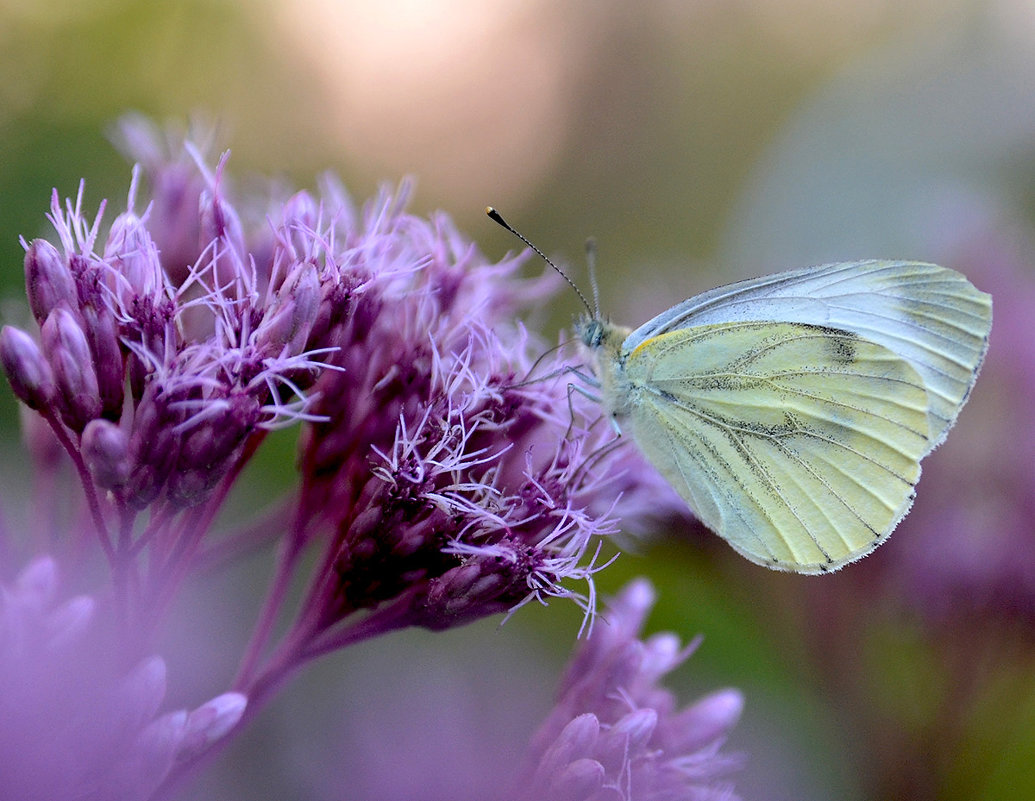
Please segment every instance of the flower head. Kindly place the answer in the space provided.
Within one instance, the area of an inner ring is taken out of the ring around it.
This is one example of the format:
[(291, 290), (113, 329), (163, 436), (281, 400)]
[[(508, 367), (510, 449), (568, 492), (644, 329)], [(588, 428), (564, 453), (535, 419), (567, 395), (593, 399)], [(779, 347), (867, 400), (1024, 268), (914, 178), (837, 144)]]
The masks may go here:
[[(386, 626), (418, 625), (437, 630), (508, 610), (533, 598), (568, 595), (591, 609), (594, 556), (602, 538), (619, 530), (611, 508), (618, 498), (641, 511), (651, 507), (653, 490), (661, 485), (630, 450), (619, 448), (597, 406), (569, 388), (575, 363), (561, 351), (550, 351), (515, 321), (520, 311), (541, 303), (557, 284), (554, 275), (532, 280), (518, 278), (519, 257), (491, 264), (441, 215), (426, 221), (405, 213), (406, 186), (397, 195), (385, 192), (363, 210), (360, 222), (327, 214), (313, 230), (302, 219), (277, 238), (279, 243), (308, 235), (307, 256), (321, 266), (324, 311), (318, 313), (321, 343), (335, 348), (326, 358), (338, 370), (325, 372), (314, 386), (313, 413), (323, 418), (309, 425), (302, 447), (301, 539), (327, 538), (332, 575), (312, 600), (322, 627), (360, 610), (377, 610)], [(567, 580), (588, 581), (588, 592), (573, 592)]]
[(646, 801), (735, 799), (725, 776), (739, 765), (739, 758), (719, 751), (744, 707), (742, 693), (733, 689), (719, 690), (678, 711), (673, 694), (657, 685), (661, 678), (688, 658), (698, 643), (682, 648), (674, 634), (657, 634), (643, 641), (638, 638), (646, 616), (654, 602), (654, 591), (644, 579), (630, 583), (609, 605), (606, 621), (598, 625), (577, 652), (562, 683), (556, 707), (535, 737), (516, 797), (546, 801)]
[(39, 354), (28, 334), (10, 328), (4, 338), (4, 365), (13, 385), (30, 406), (56, 415), (73, 436), (80, 437), (91, 422), (105, 419), (120, 426), (129, 444), (127, 480), (113, 488), (123, 504), (140, 510), (160, 497), (178, 505), (193, 506), (206, 500), (217, 483), (230, 472), (250, 435), (306, 416), (309, 401), (304, 390), (323, 361), (304, 347), (316, 315), (316, 277), (297, 264), (273, 291), (254, 253), (270, 249), (257, 244), (247, 251), (236, 214), (223, 195), (221, 172), (209, 176), (209, 187), (196, 196), (200, 209), (199, 229), (207, 239), (191, 265), (169, 265), (150, 235), (151, 208), (139, 217), (134, 208), (140, 177), (135, 171), (127, 211), (117, 217), (104, 237), (99, 213), (91, 221), (83, 211), (83, 192), (63, 207), (55, 193), (50, 215), (63, 251), (42, 239), (26, 244), (25, 270), (30, 307), (42, 331)]

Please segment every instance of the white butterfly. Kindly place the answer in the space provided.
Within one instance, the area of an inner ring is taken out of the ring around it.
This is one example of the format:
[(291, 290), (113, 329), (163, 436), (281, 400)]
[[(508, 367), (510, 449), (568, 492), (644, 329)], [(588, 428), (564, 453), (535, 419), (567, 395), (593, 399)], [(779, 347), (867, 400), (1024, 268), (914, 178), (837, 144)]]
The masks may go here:
[[(861, 261), (817, 266), (730, 284), (683, 301), (633, 331), (608, 324), (596, 312), (580, 320), (576, 332), (593, 359), (603, 406), (703, 521), (748, 559), (771, 568), (806, 573), (825, 573), (867, 555), (887, 538), (912, 505), (921, 459), (944, 440), (973, 386), (986, 350), (991, 323), (991, 299), (959, 273), (933, 264), (898, 261)], [(493, 209), (489, 215), (519, 236)]]
[(594, 318), (582, 319), (577, 333), (595, 357), (604, 406), (706, 525), (752, 561), (777, 569), (813, 573), (828, 572), (869, 553), (887, 538), (912, 505), (921, 459), (943, 440), (970, 392), (985, 354), (991, 322), (991, 299), (954, 270), (919, 262), (863, 261), (818, 266), (731, 284), (684, 301), (631, 332)]

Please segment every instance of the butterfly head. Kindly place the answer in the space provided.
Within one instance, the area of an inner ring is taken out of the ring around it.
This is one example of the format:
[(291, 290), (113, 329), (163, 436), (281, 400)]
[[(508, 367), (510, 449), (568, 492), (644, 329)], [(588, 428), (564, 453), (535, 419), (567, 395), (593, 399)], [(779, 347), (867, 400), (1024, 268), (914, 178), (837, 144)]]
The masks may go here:
[(597, 316), (582, 315), (575, 324), (575, 331), (578, 341), (590, 351), (595, 353), (604, 352), (597, 359), (620, 360), (620, 356), (623, 342), (630, 332), (627, 328), (614, 325)]
[(608, 326), (599, 318), (583, 315), (578, 320), (575, 327), (577, 336), (580, 342), (588, 348), (595, 350), (601, 347), (607, 334), (607, 330)]

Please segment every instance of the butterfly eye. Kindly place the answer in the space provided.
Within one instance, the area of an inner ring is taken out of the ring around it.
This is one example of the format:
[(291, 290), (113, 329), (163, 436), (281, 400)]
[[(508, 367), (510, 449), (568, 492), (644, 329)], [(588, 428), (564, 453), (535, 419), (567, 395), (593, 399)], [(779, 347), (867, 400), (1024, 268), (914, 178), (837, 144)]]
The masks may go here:
[(577, 328), (582, 342), (586, 346), (593, 349), (600, 347), (604, 337), (604, 326), (601, 320), (595, 319), (583, 318)]

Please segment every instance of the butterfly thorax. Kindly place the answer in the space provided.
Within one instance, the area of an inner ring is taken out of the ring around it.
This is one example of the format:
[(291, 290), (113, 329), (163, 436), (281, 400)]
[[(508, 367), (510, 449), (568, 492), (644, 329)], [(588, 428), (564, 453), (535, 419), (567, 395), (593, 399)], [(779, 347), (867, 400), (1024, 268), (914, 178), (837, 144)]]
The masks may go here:
[(600, 385), (601, 399), (607, 410), (614, 417), (626, 416), (629, 394), (622, 385), (628, 380), (624, 377), (622, 345), (632, 329), (614, 325), (599, 318), (591, 317), (581, 317), (576, 324), (576, 333), (583, 346), (588, 350), (593, 362), (596, 377)]

